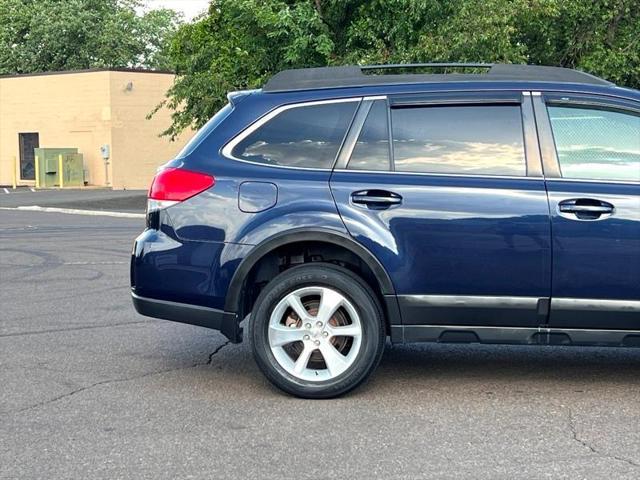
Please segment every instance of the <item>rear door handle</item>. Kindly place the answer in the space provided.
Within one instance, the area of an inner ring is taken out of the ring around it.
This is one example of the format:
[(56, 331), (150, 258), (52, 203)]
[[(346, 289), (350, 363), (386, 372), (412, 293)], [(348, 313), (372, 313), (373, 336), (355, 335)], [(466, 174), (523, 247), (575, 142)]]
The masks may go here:
[(354, 204), (372, 209), (377, 209), (377, 210), (390, 208), (392, 206), (397, 205), (402, 203), (402, 197), (399, 195), (393, 192), (378, 190), (370, 190), (366, 191), (352, 192), (351, 199)]
[(560, 205), (560, 211), (568, 213), (586, 212), (599, 213), (610, 213), (613, 211), (613, 207), (608, 206), (574, 205)]
[(566, 218), (575, 218), (581, 220), (594, 220), (609, 216), (614, 212), (614, 205), (604, 201), (596, 199), (584, 198), (579, 199), (569, 199), (559, 202), (558, 207), (560, 214)]

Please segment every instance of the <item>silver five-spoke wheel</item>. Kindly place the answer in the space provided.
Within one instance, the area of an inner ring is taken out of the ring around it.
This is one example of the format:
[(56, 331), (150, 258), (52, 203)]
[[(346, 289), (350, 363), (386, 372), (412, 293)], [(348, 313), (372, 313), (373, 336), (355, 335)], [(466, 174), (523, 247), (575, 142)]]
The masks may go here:
[(300, 288), (286, 295), (276, 306), (270, 315), (268, 334), (270, 348), (277, 362), (290, 374), (298, 378), (309, 381), (323, 381), (332, 379), (342, 374), (353, 364), (361, 347), (362, 325), (356, 309), (346, 297), (334, 289), (319, 286)]
[(291, 394), (305, 398), (332, 398), (347, 392), (366, 381), (378, 364), (383, 353), (385, 341), (385, 324), (381, 306), (370, 286), (360, 276), (341, 266), (320, 262), (312, 262), (295, 266), (282, 271), (262, 288), (251, 313), (248, 333), (257, 365), (274, 385)]

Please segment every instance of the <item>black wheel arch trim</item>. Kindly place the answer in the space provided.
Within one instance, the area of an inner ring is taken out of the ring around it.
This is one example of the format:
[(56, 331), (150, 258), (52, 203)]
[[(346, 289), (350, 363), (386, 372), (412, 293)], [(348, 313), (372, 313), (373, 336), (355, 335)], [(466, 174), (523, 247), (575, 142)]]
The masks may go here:
[(301, 227), (285, 232), (279, 233), (259, 243), (240, 263), (231, 280), (226, 298), (225, 311), (239, 313), (241, 309), (241, 303), (245, 281), (250, 271), (257, 262), (270, 252), (284, 245), (300, 242), (308, 242), (312, 241), (328, 243), (343, 247), (355, 254), (371, 269), (380, 287), (382, 295), (395, 295), (395, 290), (390, 277), (378, 259), (367, 249), (358, 243), (349, 235), (340, 231), (325, 228)]

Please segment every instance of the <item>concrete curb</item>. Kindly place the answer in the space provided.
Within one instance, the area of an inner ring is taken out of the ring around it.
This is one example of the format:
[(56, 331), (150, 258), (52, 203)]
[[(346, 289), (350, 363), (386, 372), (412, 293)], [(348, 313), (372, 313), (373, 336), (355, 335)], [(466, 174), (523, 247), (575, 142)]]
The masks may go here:
[(51, 213), (58, 213), (78, 215), (99, 216), (103, 216), (123, 218), (139, 218), (144, 219), (147, 215), (140, 213), (132, 213), (109, 211), (90, 210), (72, 209), (51, 207), (29, 206), (20, 206), (16, 207), (0, 207), (0, 210), (29, 211)]

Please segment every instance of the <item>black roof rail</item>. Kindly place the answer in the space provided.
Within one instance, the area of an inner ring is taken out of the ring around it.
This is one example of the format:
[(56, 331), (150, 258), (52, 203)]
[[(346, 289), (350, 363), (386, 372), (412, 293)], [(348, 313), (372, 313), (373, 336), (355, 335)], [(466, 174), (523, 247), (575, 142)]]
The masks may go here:
[(360, 66), (360, 71), (377, 70), (411, 69), (430, 69), (428, 68), (439, 69), (453, 68), (460, 69), (489, 69), (495, 65), (492, 63), (412, 63), (408, 64), (388, 64), (368, 65)]
[[(565, 68), (548, 66), (516, 64), (467, 63), (420, 63), (416, 64), (402, 64), (380, 65), (323, 67), (286, 70), (278, 73), (269, 79), (263, 88), (263, 92), (279, 92), (303, 90), (415, 83), (473, 82), (480, 81), (551, 82), (613, 86), (613, 83), (582, 71)], [(471, 69), (486, 69), (486, 72), (456, 73), (396, 73), (395, 70), (450, 69), (458, 70)], [(371, 74), (377, 70), (383, 71), (383, 74)]]

